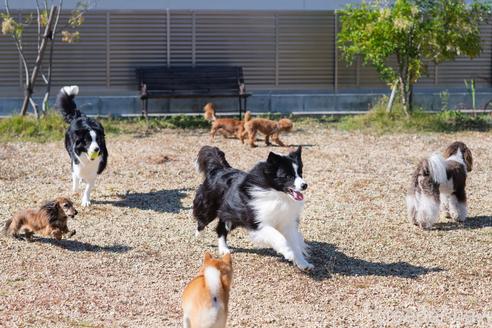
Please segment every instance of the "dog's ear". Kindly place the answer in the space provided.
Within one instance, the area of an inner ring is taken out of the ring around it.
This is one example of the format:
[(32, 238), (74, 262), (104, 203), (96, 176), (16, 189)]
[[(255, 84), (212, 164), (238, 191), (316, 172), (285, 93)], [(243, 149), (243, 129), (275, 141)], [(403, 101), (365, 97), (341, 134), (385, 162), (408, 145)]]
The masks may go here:
[(465, 147), (463, 156), (464, 158), (465, 164), (466, 162), (466, 167), (468, 172), (472, 171), (473, 165), (473, 158), (470, 150), (466, 147)]
[(204, 261), (207, 261), (212, 259), (213, 258), (211, 254), (209, 254), (211, 253), (207, 251), (206, 253), (205, 251), (204, 257)]
[(419, 174), (420, 175), (425, 176), (429, 176), (430, 174), (430, 170), (428, 160), (423, 160), (420, 165)]
[(297, 146), (299, 147), (295, 150), (291, 148), (289, 153), (289, 157), (294, 158), (292, 159), (297, 159), (297, 160), (301, 159), (302, 148), (301, 146)]
[(233, 265), (232, 264), (232, 257), (230, 253), (225, 254), (222, 258), (222, 261), (228, 265), (229, 266)]
[(227, 168), (231, 167), (229, 163), (227, 161), (225, 157), (225, 153), (218, 148), (217, 147), (217, 151), (219, 158), (220, 156), (220, 160), (221, 164), (225, 167), (229, 167)]
[(280, 162), (282, 156), (277, 154), (273, 152), (270, 152), (267, 159), (267, 163), (274, 165)]
[(58, 201), (53, 201), (47, 202), (41, 206), (41, 210), (44, 210), (47, 214), (49, 218), (49, 222), (51, 223), (58, 220), (60, 211), (62, 210), (60, 206), (59, 205)]

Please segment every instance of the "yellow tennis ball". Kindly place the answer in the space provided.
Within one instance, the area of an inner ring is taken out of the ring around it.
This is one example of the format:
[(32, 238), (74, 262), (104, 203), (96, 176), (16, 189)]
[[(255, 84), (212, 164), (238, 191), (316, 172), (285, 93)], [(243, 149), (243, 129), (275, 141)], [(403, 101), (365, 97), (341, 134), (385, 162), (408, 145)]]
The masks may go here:
[(93, 160), (94, 160), (99, 156), (99, 152), (92, 152), (90, 155), (90, 159)]

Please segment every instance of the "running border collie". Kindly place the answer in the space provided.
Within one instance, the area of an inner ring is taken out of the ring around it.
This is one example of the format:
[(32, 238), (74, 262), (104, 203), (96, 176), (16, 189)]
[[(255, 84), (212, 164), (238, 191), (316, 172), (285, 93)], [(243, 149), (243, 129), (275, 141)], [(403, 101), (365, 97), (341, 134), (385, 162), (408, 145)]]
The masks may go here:
[(65, 86), (59, 91), (56, 102), (56, 107), (59, 108), (65, 120), (69, 125), (65, 135), (65, 147), (70, 157), (71, 161), (73, 185), (73, 191), (77, 193), (80, 182), (85, 182), (86, 186), (81, 203), (85, 208), (91, 204), (90, 198), (90, 194), (95, 184), (96, 177), (103, 172), (107, 165), (108, 153), (105, 142), (105, 136), (103, 126), (95, 120), (88, 117), (77, 109), (74, 99), (79, 91), (79, 86)]
[(230, 252), (226, 241), (228, 233), (238, 227), (245, 227), (249, 232), (254, 243), (270, 246), (304, 271), (315, 267), (306, 260), (307, 248), (303, 237), (299, 231), (299, 221), (304, 205), (304, 198), (302, 191), (307, 190), (307, 185), (302, 176), (303, 163), (301, 157), (301, 147), (285, 156), (270, 152), (266, 161), (259, 162), (248, 173), (232, 168), (225, 158), (225, 154), (217, 147), (205, 146), (198, 152), (197, 168), (205, 177), (204, 182), (198, 187), (193, 203), (193, 215), (197, 222), (197, 234), (218, 216), (219, 221), (216, 230), (218, 237), (219, 253), (224, 254)]

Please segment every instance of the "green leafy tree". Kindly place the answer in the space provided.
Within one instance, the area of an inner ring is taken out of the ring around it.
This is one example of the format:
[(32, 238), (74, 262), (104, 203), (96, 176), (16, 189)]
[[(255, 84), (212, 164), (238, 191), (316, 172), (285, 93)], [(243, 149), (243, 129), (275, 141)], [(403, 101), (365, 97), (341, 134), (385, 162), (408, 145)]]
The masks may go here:
[[(350, 63), (359, 55), (364, 63), (373, 65), (382, 79), (393, 88), (392, 97), (398, 89), (401, 101), (407, 116), (412, 108), (412, 98), (413, 86), (427, 70), (426, 62), (433, 62), (437, 65), (445, 61), (450, 61), (459, 56), (465, 56), (473, 58), (481, 53), (480, 24), (485, 21), (490, 13), (490, 3), (480, 0), (467, 1), (461, 0), (396, 0), (392, 1), (365, 1), (357, 5), (349, 5), (340, 12), (341, 26), (337, 42), (344, 58)], [(396, 65), (390, 65), (391, 58), (396, 60)]]
[[(72, 43), (79, 40), (80, 35), (77, 29), (83, 24), (85, 12), (89, 9), (89, 5), (88, 1), (79, 1), (76, 7), (63, 25), (60, 21), (60, 16), (63, 6), (63, 0), (53, 1), (43, 0), (45, 1), (34, 0), (35, 12), (28, 14), (24, 14), (24, 20), (20, 21), (12, 14), (9, 5), (9, 1), (5, 0), (5, 9), (0, 14), (2, 20), (1, 27), (2, 34), (9, 37), (14, 41), (22, 63), (25, 93), (23, 104), (21, 110), (21, 115), (26, 115), (30, 103), (37, 118), (39, 115), (38, 106), (32, 98), (37, 77), (41, 76), (45, 85), (45, 89), (42, 106), (42, 112), (45, 113), (48, 107), (48, 99), (50, 95), (52, 83), (52, 78), (53, 56), (55, 49), (55, 44), (58, 38), (63, 42)], [(33, 25), (36, 29), (37, 40), (36, 38), (37, 53), (34, 63), (30, 63), (25, 53), (25, 45), (24, 30)], [(43, 68), (44, 56), (46, 51), (48, 51), (48, 58), (45, 70)]]

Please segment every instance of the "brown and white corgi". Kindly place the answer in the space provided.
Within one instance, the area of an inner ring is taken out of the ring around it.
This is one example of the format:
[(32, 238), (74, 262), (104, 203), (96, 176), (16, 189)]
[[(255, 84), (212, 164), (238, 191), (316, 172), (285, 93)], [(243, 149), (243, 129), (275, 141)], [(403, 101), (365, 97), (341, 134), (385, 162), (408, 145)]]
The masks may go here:
[(182, 306), (183, 310), (183, 325), (187, 328), (220, 328), (225, 327), (228, 313), (228, 305), (230, 288), (232, 280), (232, 259), (230, 254), (226, 254), (222, 258), (218, 259), (213, 258), (209, 251), (204, 254), (204, 262), (197, 276), (185, 287)]

